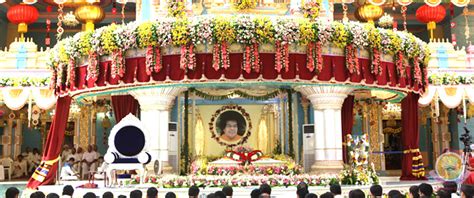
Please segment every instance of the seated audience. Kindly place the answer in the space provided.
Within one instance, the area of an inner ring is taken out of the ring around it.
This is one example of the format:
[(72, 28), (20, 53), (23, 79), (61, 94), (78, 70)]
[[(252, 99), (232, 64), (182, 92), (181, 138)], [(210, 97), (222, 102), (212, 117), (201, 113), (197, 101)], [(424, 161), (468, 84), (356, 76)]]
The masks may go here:
[(96, 195), (94, 194), (95, 193), (90, 192), (86, 193), (83, 197), (84, 198), (96, 198)]
[(78, 180), (79, 174), (73, 169), (74, 159), (75, 158), (70, 158), (67, 162), (66, 161), (61, 169), (61, 174), (60, 178), (63, 180)]
[(233, 188), (230, 186), (226, 186), (224, 187), (223, 187), (222, 191), (224, 192), (227, 198), (232, 198), (233, 194)]
[(271, 189), (270, 185), (266, 184), (261, 184), (260, 187), (261, 195), (271, 195)]
[(403, 197), (400, 191), (396, 190), (391, 190), (390, 192), (389, 190), (388, 197), (391, 198), (403, 198)]
[(462, 184), (461, 187), (461, 198), (474, 198), (474, 186), (472, 185), (466, 184)]
[(74, 193), (74, 189), (71, 185), (67, 185), (65, 186), (64, 187), (62, 193), (62, 198), (72, 198), (72, 197)]
[(417, 186), (411, 186), (409, 189), (408, 198), (419, 198), (419, 187)]
[(451, 193), (443, 189), (439, 189), (436, 193), (436, 197), (439, 198), (451, 198)]
[(362, 190), (358, 189), (354, 189), (356, 190), (351, 190), (349, 193), (349, 198), (365, 198), (365, 194)]
[(27, 162), (23, 157), (22, 155), (18, 155), (16, 159), (13, 163), (13, 178), (19, 178), (25, 176), (27, 176)]
[(54, 193), (50, 193), (45, 197), (48, 198), (60, 198), (58, 194)]
[(11, 187), (7, 189), (5, 193), (5, 197), (8, 198), (17, 198), (19, 197), (19, 193), (20, 193), (18, 189), (14, 187)]
[(37, 191), (33, 193), (30, 195), (30, 198), (45, 198), (45, 194), (44, 193), (40, 191)]
[(102, 196), (102, 198), (114, 198), (114, 196), (112, 192), (109, 191), (105, 192)]
[(157, 188), (153, 187), (151, 187), (147, 189), (147, 198), (158, 198), (158, 192)]
[(422, 198), (429, 198), (431, 197), (433, 193), (433, 189), (431, 185), (426, 183), (423, 183), (419, 185), (419, 196)]
[(331, 192), (327, 192), (321, 195), (320, 194), (320, 198), (334, 198), (334, 196)]
[(189, 198), (198, 198), (200, 190), (199, 189), (197, 186), (191, 186), (188, 191), (188, 194)]
[(313, 193), (310, 193), (306, 195), (305, 198), (317, 198), (318, 196), (317, 195)]
[(29, 169), (31, 173), (34, 172), (34, 171), (39, 164), (41, 163), (42, 157), (42, 156), (37, 148), (34, 148), (33, 150), (32, 159), (31, 157), (30, 167)]
[(330, 186), (330, 191), (334, 196), (335, 198), (339, 198), (341, 197), (342, 189), (341, 191), (341, 186), (338, 184), (333, 184), (331, 185)]
[(261, 193), (260, 189), (255, 189), (253, 190), (252, 190), (250, 195), (251, 197), (252, 198), (258, 198), (259, 197)]
[(222, 191), (216, 191), (214, 194), (215, 198), (226, 198), (226, 196), (224, 192)]
[(172, 192), (168, 192), (167, 194), (166, 192), (165, 198), (176, 198), (176, 194)]
[(142, 192), (139, 190), (134, 190), (130, 192), (130, 198), (142, 198)]
[(381, 197), (383, 193), (383, 189), (382, 186), (378, 185), (374, 185), (370, 187), (370, 193), (371, 197)]

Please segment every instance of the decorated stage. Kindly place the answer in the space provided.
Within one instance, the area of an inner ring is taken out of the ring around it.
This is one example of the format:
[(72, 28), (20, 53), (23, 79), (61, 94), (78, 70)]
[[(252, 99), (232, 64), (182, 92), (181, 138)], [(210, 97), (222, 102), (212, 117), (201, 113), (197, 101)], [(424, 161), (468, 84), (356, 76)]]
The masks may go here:
[[(88, 192), (93, 192), (98, 196), (99, 196), (108, 191), (112, 192), (115, 196), (122, 195), (129, 195), (130, 191), (137, 189), (141, 190), (146, 194), (146, 189), (155, 185), (148, 184), (138, 185), (134, 184), (122, 187), (108, 188), (104, 187), (103, 181), (96, 181), (100, 188), (94, 189), (75, 188), (75, 197), (82, 197), (82, 195)], [(426, 181), (400, 181), (398, 177), (380, 177), (380, 185), (382, 185), (384, 189), (384, 194), (391, 190), (399, 190), (403, 193), (408, 191), (409, 187), (413, 185), (418, 185), (423, 182), (432, 184), (434, 187), (441, 186), (441, 182), (432, 180)], [(46, 193), (53, 192), (60, 194), (64, 185), (71, 185), (74, 187), (78, 186), (87, 182), (88, 181), (76, 181), (74, 182), (70, 181), (68, 182), (64, 182), (60, 185), (49, 185), (39, 186), (39, 190)], [(296, 191), (296, 186), (289, 186), (287, 187), (281, 186), (272, 188), (272, 196), (279, 198), (280, 197), (291, 197), (295, 195)], [(187, 197), (188, 188), (158, 188), (159, 197), (163, 197), (168, 192), (174, 192), (179, 197)], [(249, 197), (250, 193), (253, 189), (258, 188), (258, 186), (247, 186), (243, 187), (234, 187), (234, 197)], [(346, 194), (353, 189), (362, 189), (365, 193), (369, 192), (370, 185), (342, 185), (342, 193)], [(319, 195), (328, 191), (329, 191), (329, 186), (310, 186), (308, 190), (312, 193), (315, 193)], [(200, 188), (200, 194), (208, 194), (220, 190), (222, 187), (210, 187), (208, 188)]]

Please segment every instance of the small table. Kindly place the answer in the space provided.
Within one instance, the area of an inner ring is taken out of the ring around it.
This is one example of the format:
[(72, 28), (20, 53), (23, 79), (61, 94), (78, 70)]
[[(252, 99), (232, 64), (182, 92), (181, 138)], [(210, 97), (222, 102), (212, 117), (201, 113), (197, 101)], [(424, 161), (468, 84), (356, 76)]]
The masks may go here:
[(117, 170), (139, 170), (140, 172), (140, 184), (143, 184), (145, 173), (145, 169), (143, 164), (131, 163), (111, 163), (113, 164), (109, 164), (106, 170), (106, 174), (110, 182), (110, 186), (111, 186), (113, 182), (111, 177), (112, 175), (112, 171)]

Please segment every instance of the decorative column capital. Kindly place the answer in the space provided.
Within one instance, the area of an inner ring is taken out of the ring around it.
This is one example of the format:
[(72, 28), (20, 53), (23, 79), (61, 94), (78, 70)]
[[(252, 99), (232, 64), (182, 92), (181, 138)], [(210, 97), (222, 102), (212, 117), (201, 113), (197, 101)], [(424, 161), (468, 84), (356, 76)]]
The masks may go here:
[(172, 107), (174, 99), (182, 92), (186, 90), (186, 88), (178, 87), (170, 87), (168, 88), (155, 88), (145, 89), (130, 91), (130, 95), (137, 99), (140, 105), (140, 109), (145, 111), (150, 110), (168, 110)]
[(352, 87), (338, 86), (299, 86), (294, 89), (300, 92), (310, 100), (315, 110), (332, 109), (341, 109), (345, 98), (354, 90)]

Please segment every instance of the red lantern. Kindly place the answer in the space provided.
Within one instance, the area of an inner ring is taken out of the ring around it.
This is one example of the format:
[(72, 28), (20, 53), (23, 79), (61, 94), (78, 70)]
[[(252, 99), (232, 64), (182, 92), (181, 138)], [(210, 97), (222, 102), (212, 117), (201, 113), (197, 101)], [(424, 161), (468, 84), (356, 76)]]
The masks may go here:
[(33, 6), (24, 4), (19, 4), (11, 7), (9, 9), (7, 13), (7, 17), (9, 21), (15, 24), (18, 24), (18, 32), (22, 34), (23, 36), (23, 33), (27, 32), (27, 24), (33, 23), (34, 22), (38, 19), (39, 15), (39, 13), (37, 9)]
[(433, 37), (433, 30), (436, 29), (436, 23), (440, 22), (445, 18), (446, 14), (446, 10), (443, 6), (439, 5), (434, 7), (432, 7), (428, 5), (423, 5), (417, 9), (416, 13), (416, 17), (420, 22), (427, 23), (427, 29), (430, 30), (431, 40)]

